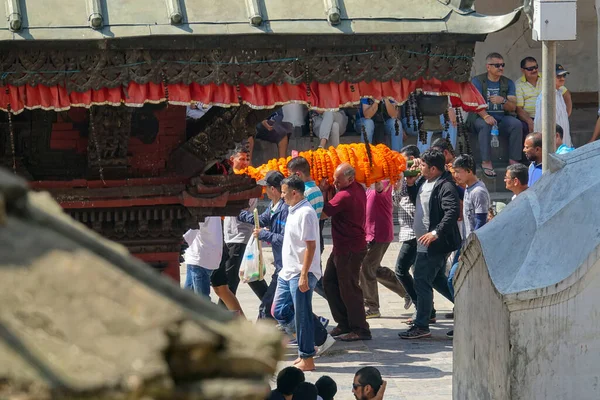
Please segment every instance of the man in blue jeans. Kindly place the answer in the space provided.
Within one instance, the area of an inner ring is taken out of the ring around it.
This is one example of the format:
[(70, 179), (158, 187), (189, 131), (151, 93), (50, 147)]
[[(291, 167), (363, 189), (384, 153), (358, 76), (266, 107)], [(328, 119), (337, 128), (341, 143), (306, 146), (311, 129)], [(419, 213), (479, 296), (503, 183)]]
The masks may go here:
[[(282, 197), (289, 207), (282, 249), (282, 257), (283, 267), (279, 274), (273, 309), (273, 316), (290, 333), (296, 332), (299, 356), (294, 363), (294, 366), (304, 371), (311, 371), (315, 369), (313, 357), (316, 353), (315, 346), (315, 318), (312, 311), (312, 297), (314, 289), (321, 274), (319, 255), (319, 220), (315, 211), (308, 201), (304, 198), (305, 184), (298, 176), (293, 175), (282, 182)], [(293, 302), (293, 310), (287, 305)]]
[(423, 153), (419, 161), (415, 160), (412, 168), (420, 168), (422, 176), (418, 179), (407, 177), (408, 192), (411, 201), (416, 207), (413, 227), (417, 242), (417, 254), (414, 266), (414, 280), (417, 297), (417, 314), (412, 327), (407, 331), (399, 333), (400, 339), (415, 339), (431, 337), (429, 322), (433, 305), (433, 288), (449, 300), (453, 300), (448, 287), (445, 272), (446, 259), (449, 254), (459, 248), (461, 242), (461, 238), (457, 223), (460, 209), (460, 201), (456, 186), (450, 174), (445, 168), (445, 157), (440, 151), (432, 149)]
[[(391, 136), (391, 149), (399, 152), (403, 146), (403, 142), (405, 134), (403, 130), (400, 114), (400, 110), (395, 101), (386, 98), (381, 101), (384, 105), (385, 129), (385, 134)], [(364, 143), (362, 128), (364, 126), (369, 142), (372, 143), (375, 129), (375, 124), (372, 118), (377, 114), (381, 102), (368, 98), (363, 98), (360, 103), (355, 124), (355, 131), (360, 134)], [(396, 126), (399, 128), (396, 133)]]
[[(250, 282), (249, 285), (256, 293), (261, 289), (261, 303), (259, 307), (259, 319), (272, 318), (271, 311), (274, 296), (277, 284), (278, 274), (282, 267), (282, 247), (286, 222), (288, 213), (288, 206), (281, 197), (281, 183), (285, 177), (278, 171), (269, 171), (263, 180), (256, 182), (265, 188), (267, 196), (271, 201), (267, 208), (259, 217), (259, 224), (261, 228), (254, 230), (254, 234), (257, 239), (261, 241), (265, 241), (271, 244), (274, 258), (275, 271), (272, 276), (270, 284), (266, 288), (262, 289), (266, 285), (264, 281)], [(253, 212), (247, 211), (242, 211), (238, 217), (239, 221), (255, 225)], [(261, 282), (263, 285), (257, 285), (257, 282)]]

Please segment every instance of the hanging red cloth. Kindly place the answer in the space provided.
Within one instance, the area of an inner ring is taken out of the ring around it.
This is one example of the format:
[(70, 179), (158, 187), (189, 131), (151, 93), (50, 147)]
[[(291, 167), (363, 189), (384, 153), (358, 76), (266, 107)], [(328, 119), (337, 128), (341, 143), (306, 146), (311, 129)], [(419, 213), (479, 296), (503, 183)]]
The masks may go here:
[[(382, 98), (391, 98), (400, 103), (404, 103), (412, 91), (421, 91), (427, 95), (450, 96), (452, 105), (461, 107), (466, 111), (476, 111), (486, 107), (486, 101), (470, 82), (459, 83), (434, 79), (426, 80), (422, 78), (414, 81), (409, 80), (381, 82), (376, 81), (353, 84), (347, 82), (322, 84), (315, 82), (311, 83), (308, 92), (305, 84), (294, 85), (288, 84), (262, 86), (257, 84), (249, 86), (240, 85), (239, 94), (235, 86), (226, 84), (218, 85), (213, 84), (201, 85), (194, 83), (188, 85), (181, 83), (168, 85), (168, 101), (172, 104), (187, 105), (193, 102), (224, 107), (240, 105), (238, 95), (244, 103), (257, 109), (274, 107), (292, 102), (302, 103), (321, 110), (335, 109), (354, 105), (359, 103), (361, 97)], [(0, 88), (0, 109), (6, 111), (9, 101), (12, 112), (17, 113), (25, 109), (65, 110), (74, 107), (89, 107), (93, 105), (122, 105), (140, 107), (146, 103), (158, 103), (167, 101), (163, 84), (152, 83), (142, 84), (132, 82), (126, 87), (106, 88), (81, 92), (68, 92), (63, 86), (26, 85), (17, 87), (9, 85), (8, 95), (4, 87)]]

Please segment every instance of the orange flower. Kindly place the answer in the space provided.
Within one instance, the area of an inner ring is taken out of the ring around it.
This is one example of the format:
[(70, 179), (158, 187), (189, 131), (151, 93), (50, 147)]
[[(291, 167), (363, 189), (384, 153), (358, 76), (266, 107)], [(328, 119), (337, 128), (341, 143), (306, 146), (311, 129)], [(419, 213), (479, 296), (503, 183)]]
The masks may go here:
[[(337, 148), (321, 149), (301, 152), (300, 155), (308, 160), (311, 168), (311, 176), (317, 183), (326, 178), (332, 184), (335, 170), (340, 164), (346, 162), (351, 164), (357, 170), (356, 177), (359, 182), (368, 185), (381, 180), (388, 179), (392, 184), (398, 180), (400, 173), (406, 170), (406, 159), (400, 154), (391, 150), (381, 143), (376, 146), (370, 145), (372, 157), (372, 166), (369, 160), (365, 145), (361, 143), (341, 144)], [(236, 170), (235, 174), (246, 174), (258, 181), (264, 177), (268, 171), (273, 170), (280, 171), (284, 176), (288, 176), (287, 163), (291, 160), (291, 156), (286, 158), (274, 159), (257, 168), (250, 166), (242, 170)]]

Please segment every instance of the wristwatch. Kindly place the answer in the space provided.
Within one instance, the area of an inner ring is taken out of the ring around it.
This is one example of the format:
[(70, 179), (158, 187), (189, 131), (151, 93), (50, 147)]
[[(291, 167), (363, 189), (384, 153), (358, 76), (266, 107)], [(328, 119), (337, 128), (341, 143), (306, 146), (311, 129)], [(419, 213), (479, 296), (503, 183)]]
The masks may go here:
[(432, 230), (434, 231), (431, 231), (431, 234), (435, 237), (436, 237), (437, 239), (438, 235), (436, 230)]

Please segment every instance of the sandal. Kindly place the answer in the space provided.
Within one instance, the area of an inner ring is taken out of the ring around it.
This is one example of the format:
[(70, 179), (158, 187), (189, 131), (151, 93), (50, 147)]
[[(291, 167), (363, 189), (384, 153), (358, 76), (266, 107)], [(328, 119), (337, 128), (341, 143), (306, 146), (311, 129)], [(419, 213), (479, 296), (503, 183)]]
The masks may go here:
[(487, 168), (482, 165), (481, 167), (482, 167), (484, 175), (489, 178), (495, 178), (497, 175), (493, 168)]
[(365, 340), (370, 340), (372, 339), (371, 335), (360, 335), (356, 333), (352, 332), (340, 337), (338, 337), (338, 340), (345, 342), (351, 342)]

